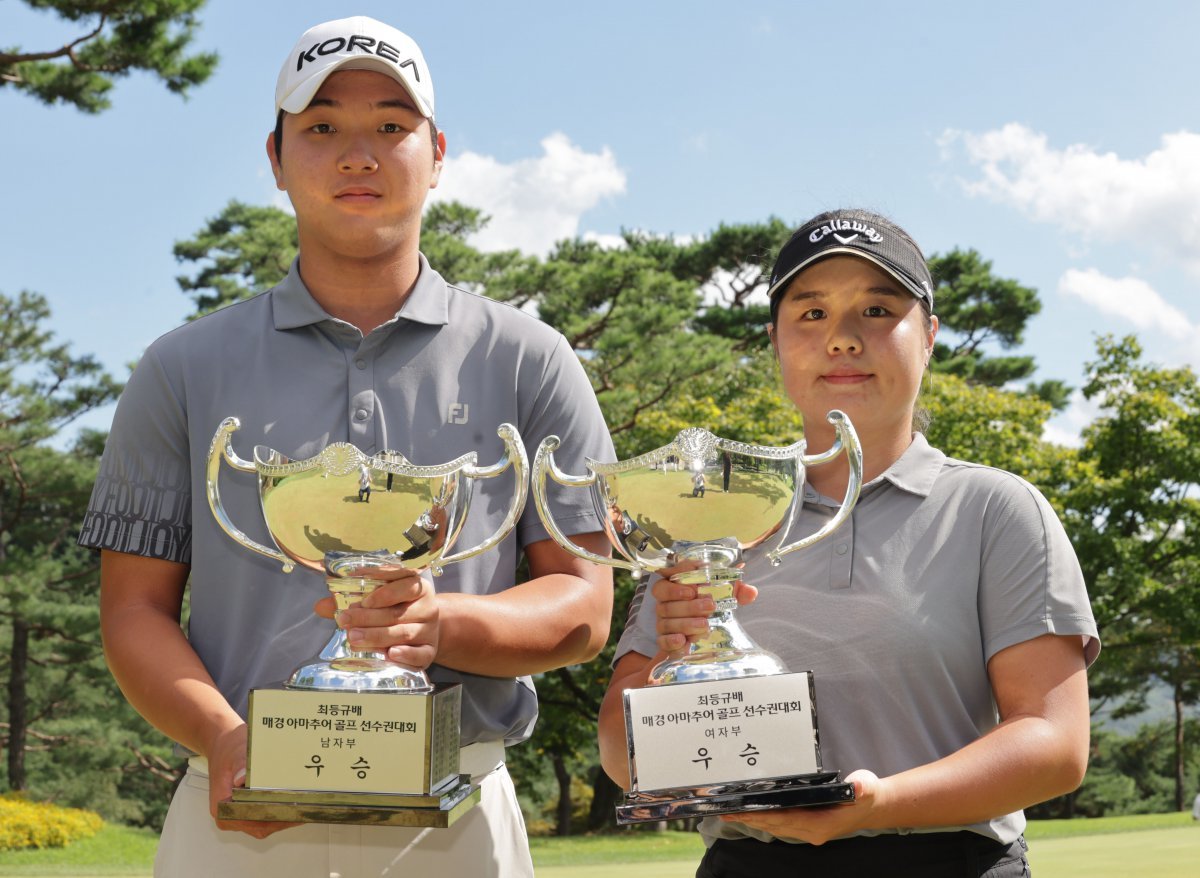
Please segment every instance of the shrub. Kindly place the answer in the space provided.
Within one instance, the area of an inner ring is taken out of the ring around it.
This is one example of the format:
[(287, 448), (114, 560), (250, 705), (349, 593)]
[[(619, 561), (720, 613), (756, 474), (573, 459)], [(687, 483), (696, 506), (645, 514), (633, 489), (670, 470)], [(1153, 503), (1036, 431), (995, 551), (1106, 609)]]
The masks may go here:
[(71, 842), (93, 836), (103, 825), (102, 819), (95, 813), (80, 809), (59, 807), (48, 803), (29, 802), (17, 797), (0, 796), (0, 851), (16, 850), (26, 848), (62, 847)]

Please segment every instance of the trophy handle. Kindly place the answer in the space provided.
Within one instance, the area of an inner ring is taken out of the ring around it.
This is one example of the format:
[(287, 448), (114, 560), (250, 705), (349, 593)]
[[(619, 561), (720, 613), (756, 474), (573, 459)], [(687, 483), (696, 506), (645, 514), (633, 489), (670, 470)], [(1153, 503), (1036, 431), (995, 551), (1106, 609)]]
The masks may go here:
[(284, 573), (291, 572), (294, 568), (293, 562), (277, 549), (271, 549), (251, 539), (232, 522), (222, 505), (218, 483), (222, 456), (234, 470), (258, 474), (254, 464), (240, 458), (232, 449), (231, 434), (240, 428), (240, 420), (234, 416), (222, 420), (215, 434), (209, 449), (206, 476), (208, 504), (221, 529), (230, 537), (245, 547), (280, 562)]
[(489, 467), (465, 466), (462, 471), (467, 478), (477, 479), (492, 478), (501, 474), (511, 465), (514, 471), (515, 489), (513, 500), (506, 516), (493, 534), (475, 546), (442, 558), (430, 566), (435, 577), (441, 575), (445, 565), (467, 559), (483, 553), (502, 541), (514, 527), (525, 506), (528, 492), (528, 459), (521, 436), (514, 424), (502, 423), (496, 431), (505, 444), (505, 453), (497, 463)]
[(535, 455), (532, 478), (535, 506), (540, 519), (554, 540), (570, 554), (593, 563), (630, 570), (636, 576), (640, 576), (642, 570), (639, 566), (611, 556), (607, 557), (592, 552), (578, 545), (562, 532), (550, 513), (546, 489), (547, 473), (557, 482), (567, 487), (589, 487), (595, 484), (597, 476), (593, 471), (585, 476), (572, 476), (561, 471), (553, 460), (553, 452), (560, 447), (561, 441), (557, 435), (550, 435), (543, 439)]
[(832, 519), (816, 532), (795, 542), (773, 550), (766, 555), (773, 566), (779, 566), (783, 555), (807, 547), (824, 538), (842, 524), (851, 513), (860, 493), (862, 482), (862, 449), (855, 430), (847, 415), (837, 409), (828, 413), (827, 420), (835, 426), (837, 434), (835, 442), (830, 449), (820, 455), (801, 456), (800, 461), (805, 467), (819, 465), (830, 461), (845, 449), (849, 465), (849, 474), (846, 492), (841, 506)]

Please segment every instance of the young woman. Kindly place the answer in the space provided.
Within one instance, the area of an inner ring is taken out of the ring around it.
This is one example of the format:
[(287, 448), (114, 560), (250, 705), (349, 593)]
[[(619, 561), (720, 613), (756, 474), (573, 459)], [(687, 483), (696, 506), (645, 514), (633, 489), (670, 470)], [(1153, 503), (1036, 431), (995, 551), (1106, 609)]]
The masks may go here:
[[(939, 326), (933, 312), (933, 282), (920, 249), (902, 229), (872, 212), (844, 210), (819, 215), (800, 228), (783, 248), (771, 276), (771, 336), (786, 392), (803, 415), (810, 454), (829, 448), (835, 436), (824, 416), (833, 408), (847, 412), (863, 443), (864, 487), (852, 517), (827, 539), (787, 556), (779, 569), (752, 551), (739, 589), (739, 619), (760, 646), (779, 655), (790, 669), (814, 671), (824, 765), (841, 770), (855, 788), (854, 804), (706, 817), (700, 827), (708, 849), (697, 876), (825, 875), (1026, 876), (1022, 808), (1075, 789), (1083, 778), (1088, 753), (1089, 717), (1086, 668), (1100, 650), (1097, 632), (1074, 551), (1048, 503), (1031, 485), (1010, 473), (949, 458), (913, 430), (917, 396)], [(628, 787), (621, 692), (645, 685), (649, 668), (704, 630), (712, 604), (691, 586), (658, 578), (631, 611), (601, 715), (601, 747), (605, 768), (616, 781)], [(814, 531), (834, 513), (846, 490), (845, 456), (810, 471), (792, 538)]]

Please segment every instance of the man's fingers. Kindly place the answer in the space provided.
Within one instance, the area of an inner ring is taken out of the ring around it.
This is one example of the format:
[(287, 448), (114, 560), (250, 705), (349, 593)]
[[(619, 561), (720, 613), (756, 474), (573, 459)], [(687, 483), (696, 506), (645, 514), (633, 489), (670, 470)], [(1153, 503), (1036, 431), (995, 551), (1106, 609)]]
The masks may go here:
[(408, 571), (402, 577), (386, 583), (365, 596), (360, 603), (362, 607), (370, 609), (381, 608), (403, 603), (411, 603), (423, 597), (432, 590), (432, 586), (413, 571)]
[(433, 630), (430, 626), (419, 624), (398, 624), (385, 626), (355, 627), (347, 630), (347, 637), (351, 647), (358, 649), (386, 649), (393, 646), (432, 647)]
[(218, 820), (216, 824), (218, 828), (224, 831), (241, 832), (261, 840), (275, 833), (301, 824), (295, 823), (256, 821), (230, 821)]
[(387, 648), (387, 654), (388, 659), (400, 665), (419, 670), (424, 670), (432, 664), (436, 654), (435, 648), (430, 645), (422, 645), (416, 646), (403, 645)]
[(313, 608), (315, 614), (324, 618), (331, 619), (335, 617), (337, 609), (336, 602), (332, 596), (326, 596), (315, 602)]

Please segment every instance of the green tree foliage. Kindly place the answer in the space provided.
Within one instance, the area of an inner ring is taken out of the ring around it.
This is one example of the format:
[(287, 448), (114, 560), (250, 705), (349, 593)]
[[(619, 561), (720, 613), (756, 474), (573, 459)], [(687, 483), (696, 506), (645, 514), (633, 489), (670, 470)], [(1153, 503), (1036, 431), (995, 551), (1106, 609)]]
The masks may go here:
[(1026, 377), (1034, 371), (1033, 357), (984, 357), (984, 346), (990, 343), (1007, 350), (1021, 343), (1024, 329), (1030, 317), (1039, 313), (1041, 305), (1035, 290), (1008, 279), (998, 278), (992, 272), (992, 265), (976, 251), (955, 249), (944, 255), (934, 255), (928, 262), (936, 284), (935, 295), (936, 310), (942, 325), (953, 333), (954, 342), (939, 341), (935, 348), (934, 360), (938, 371), (959, 376), (976, 383), (998, 386)]
[[(1124, 736), (1103, 728), (1093, 729), (1088, 771), (1081, 787), (1073, 796), (1073, 808), (1068, 812), (1063, 811), (1059, 799), (1029, 811), (1031, 817), (1095, 817), (1109, 815), (1167, 812), (1175, 808), (1174, 755), (1171, 743), (1175, 735), (1174, 722), (1146, 724), (1134, 735)], [(1195, 789), (1200, 782), (1200, 751), (1191, 755), (1186, 766), (1189, 789)], [(1187, 722), (1187, 735), (1193, 739), (1200, 731), (1200, 722), (1193, 719)]]
[(75, 539), (97, 470), (104, 437), (85, 431), (64, 451), (46, 444), (77, 418), (114, 400), (121, 387), (89, 356), (76, 357), (44, 327), (51, 316), (44, 298), (25, 292), (14, 298), (0, 295), (0, 673), (5, 683), (0, 719), (5, 745), (5, 786), (62, 803), (95, 808), (106, 816), (139, 822), (155, 820), (154, 801), (165, 803), (166, 780), (158, 780), (157, 796), (146, 796), (152, 783), (139, 762), (166, 774), (167, 742), (150, 734), (125, 703), (105, 667), (98, 631), (98, 558), (77, 546)]
[(1200, 702), (1200, 383), (1189, 368), (1167, 368), (1145, 362), (1135, 338), (1097, 340), (1097, 359), (1087, 364), (1084, 396), (1098, 404), (1102, 413), (1083, 431), (1083, 443), (1064, 498), (1066, 524), (1082, 564), (1098, 623), (1105, 636), (1105, 648), (1092, 673), (1093, 691), (1103, 699), (1131, 697), (1134, 710), (1151, 676), (1171, 687), (1175, 705), (1175, 805), (1182, 810), (1185, 797), (1183, 774), (1186, 759), (1183, 708)]
[(930, 413), (930, 423), (925, 432), (931, 444), (951, 456), (1011, 471), (1052, 492), (1062, 476), (1062, 468), (1071, 455), (1068, 450), (1044, 442), (1041, 436), (1051, 409), (1049, 404), (1037, 397), (986, 385), (972, 384), (963, 378), (951, 375), (936, 374), (930, 379), (933, 387), (922, 395), (919, 403)]
[(47, 104), (64, 103), (93, 114), (112, 106), (108, 96), (114, 80), (139, 69), (153, 73), (173, 92), (185, 96), (190, 88), (204, 82), (214, 70), (218, 57), (212, 53), (186, 54), (198, 24), (196, 15), (206, 0), (23, 0), (31, 8), (50, 11), (76, 28), (76, 34), (60, 45), (35, 47), (0, 46), (0, 87), (8, 86), (26, 93)]
[(456, 202), (438, 202), (428, 207), (422, 220), (421, 251), (438, 271), (452, 283), (519, 307), (535, 300), (537, 291), (526, 288), (521, 281), (527, 276), (522, 270), (536, 264), (536, 259), (525, 257), (515, 250), (484, 253), (471, 246), (467, 240), (469, 236), (482, 230), (491, 219), (481, 211)]
[[(171, 745), (144, 723), (124, 701), (104, 663), (98, 625), (98, 565), (96, 557), (74, 543), (99, 462), (104, 437), (85, 431), (65, 448), (61, 432), (82, 415), (114, 400), (121, 388), (91, 356), (76, 357), (45, 328), (51, 314), (43, 296), (23, 292), (15, 299), (0, 294), (0, 672), (5, 686), (0, 708), (5, 787), (39, 798), (92, 807), (111, 819), (156, 825), (165, 813), (169, 788), (179, 774), (167, 763)], [(29, 7), (55, 14), (75, 31), (58, 46), (0, 46), (0, 83), (51, 105), (61, 102), (93, 114), (107, 108), (113, 81), (140, 69), (153, 74), (180, 96), (209, 77), (217, 61), (215, 53), (187, 54), (204, 0), (23, 0)]]
[(231, 303), (260, 294), (279, 282), (286, 274), (298, 248), (295, 219), (280, 208), (265, 206), (251, 206), (234, 200), (216, 217), (208, 221), (195, 237), (175, 243), (174, 256), (181, 262), (197, 263), (195, 276), (178, 276), (176, 280), (182, 291), (192, 297), (196, 309), (189, 319), (194, 319)]
[(768, 345), (765, 330), (770, 318), (769, 307), (761, 301), (769, 280), (770, 267), (779, 248), (789, 235), (789, 228), (780, 218), (772, 217), (763, 223), (723, 224), (707, 236), (693, 241), (682, 241), (640, 232), (626, 232), (623, 236), (626, 247), (631, 251), (652, 258), (662, 268), (699, 291), (705, 304), (694, 317), (695, 325), (700, 331), (734, 340), (738, 350), (762, 349)]
[[(973, 249), (962, 250), (957, 248), (945, 254), (934, 254), (928, 261), (936, 285), (935, 302), (942, 332), (935, 346), (931, 367), (936, 373), (955, 375), (973, 384), (997, 387), (1012, 385), (1031, 376), (1036, 367), (1032, 356), (995, 355), (987, 350), (995, 346), (1004, 352), (1020, 345), (1029, 320), (1041, 311), (1041, 303), (1036, 290), (1011, 279), (997, 277), (992, 270), (992, 264)], [(1068, 402), (1071, 388), (1061, 381), (1053, 380), (1027, 383), (1025, 392), (1050, 404), (1053, 409), (1062, 410)]]

